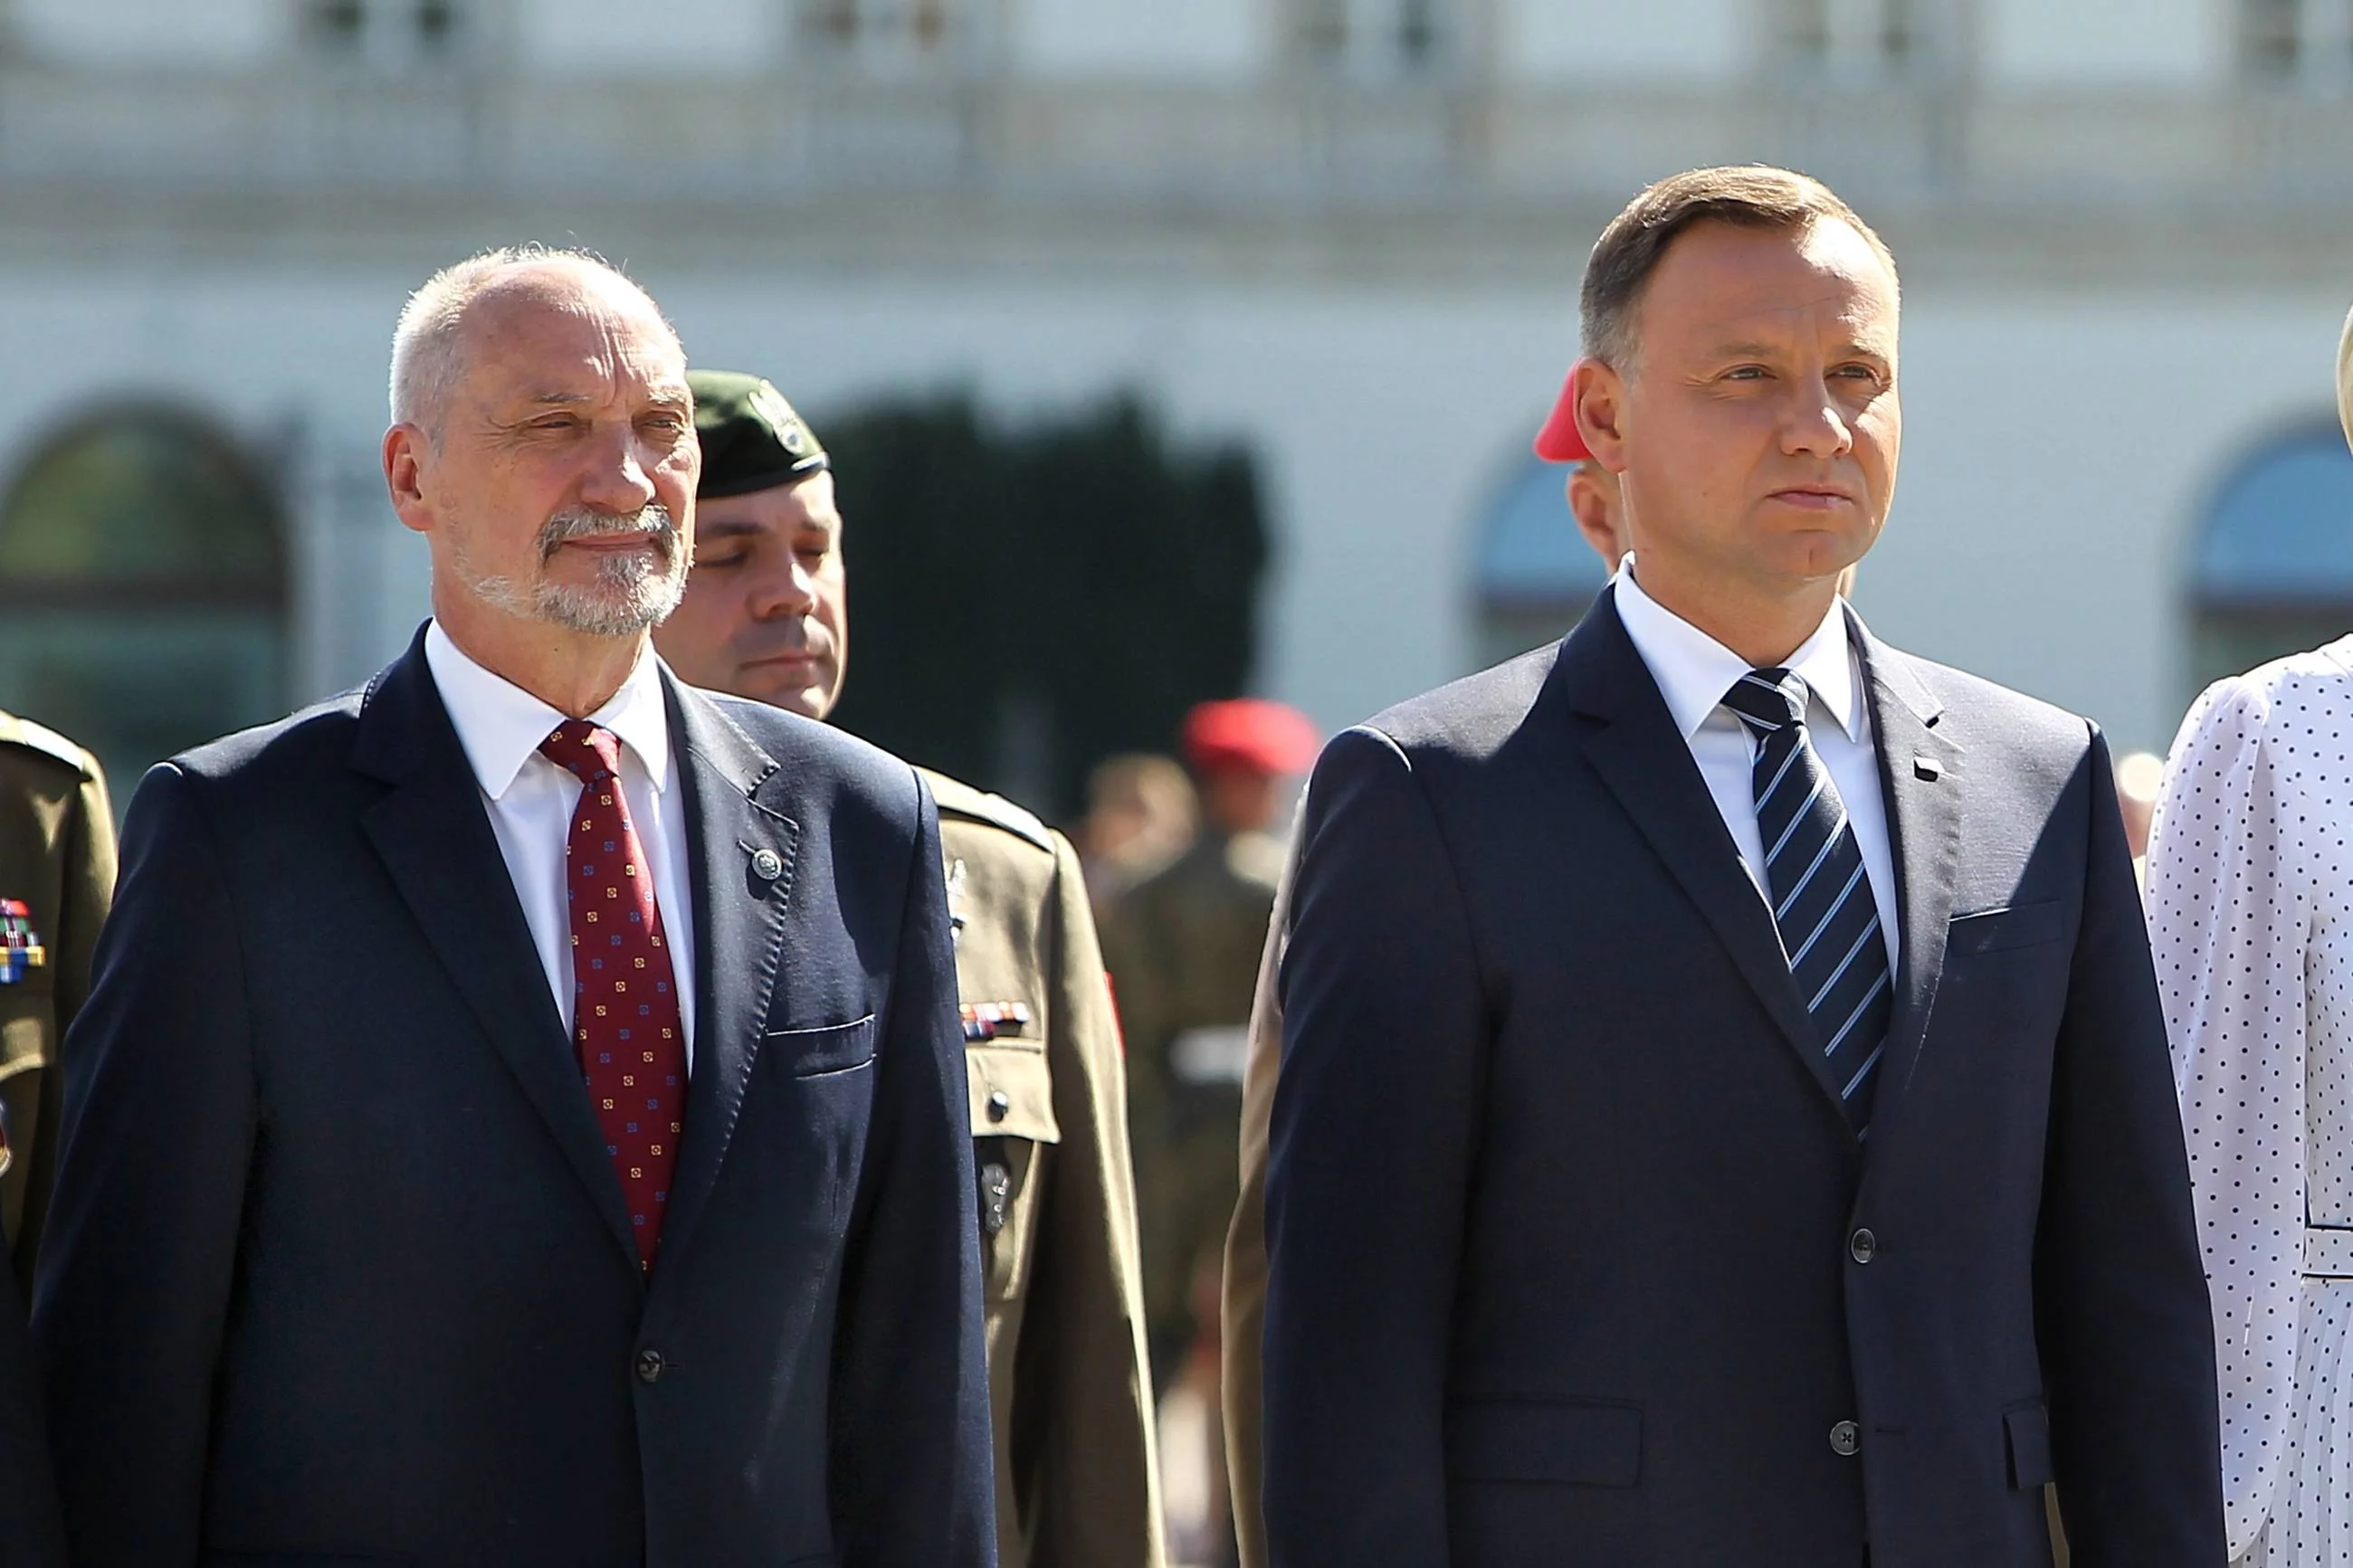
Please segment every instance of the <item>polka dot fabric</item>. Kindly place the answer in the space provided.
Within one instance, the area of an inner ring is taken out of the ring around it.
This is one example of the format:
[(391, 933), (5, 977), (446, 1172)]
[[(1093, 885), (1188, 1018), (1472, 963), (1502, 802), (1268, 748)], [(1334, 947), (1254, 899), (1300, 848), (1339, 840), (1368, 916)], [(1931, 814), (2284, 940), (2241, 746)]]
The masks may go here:
[(686, 1068), (680, 1007), (652, 880), (617, 775), (618, 739), (610, 731), (576, 719), (561, 725), (541, 746), (542, 752), (582, 779), (583, 788), (570, 822), (565, 867), (575, 974), (574, 1036), (586, 1086), (624, 1194), (643, 1268), (652, 1268), (682, 1131)]
[(2353, 637), (2217, 684), (2192, 709), (2175, 744), (2157, 808), (2147, 869), (2151, 931), (2181, 1104), (2216, 1331), (2229, 1537), (2233, 1562), (2248, 1568), (2353, 1568)]

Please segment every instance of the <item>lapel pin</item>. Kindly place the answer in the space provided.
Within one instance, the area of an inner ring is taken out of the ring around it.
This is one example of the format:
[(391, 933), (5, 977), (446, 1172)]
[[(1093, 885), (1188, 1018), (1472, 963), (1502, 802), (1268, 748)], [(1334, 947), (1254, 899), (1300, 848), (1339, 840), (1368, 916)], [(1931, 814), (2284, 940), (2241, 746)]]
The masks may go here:
[(773, 882), (780, 878), (784, 868), (781, 858), (775, 850), (764, 847), (755, 851), (752, 856), (751, 869), (754, 877), (764, 881)]
[(1931, 757), (1915, 756), (1913, 760), (1913, 767), (1916, 778), (1925, 782), (1936, 782), (1941, 776), (1944, 767), (1939, 760)]

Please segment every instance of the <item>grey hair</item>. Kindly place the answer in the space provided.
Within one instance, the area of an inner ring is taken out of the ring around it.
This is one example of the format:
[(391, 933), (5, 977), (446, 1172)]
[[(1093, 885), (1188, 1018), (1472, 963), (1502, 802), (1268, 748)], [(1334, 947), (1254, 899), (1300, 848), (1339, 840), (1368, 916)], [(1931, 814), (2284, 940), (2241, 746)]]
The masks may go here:
[(537, 242), (487, 249), (437, 271), (409, 297), (399, 316), (392, 342), (388, 390), (390, 419), (396, 425), (416, 425), (438, 441), (448, 399), (465, 374), (460, 331), (467, 310), (490, 285), (513, 268), (552, 261), (572, 262), (611, 278), (639, 296), (676, 342), (676, 332), (643, 288), (604, 258), (586, 248), (545, 246)]

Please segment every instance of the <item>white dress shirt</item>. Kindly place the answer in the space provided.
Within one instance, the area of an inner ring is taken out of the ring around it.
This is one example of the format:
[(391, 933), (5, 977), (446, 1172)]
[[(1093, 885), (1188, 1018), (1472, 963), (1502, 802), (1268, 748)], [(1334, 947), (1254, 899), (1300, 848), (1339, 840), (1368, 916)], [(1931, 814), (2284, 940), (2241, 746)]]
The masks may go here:
[[(1752, 668), (1746, 660), (1649, 597), (1637, 582), (1635, 558), (1629, 554), (1613, 579), (1616, 608), (1626, 631), (1652, 676), (1733, 839), (1750, 879), (1769, 909), (1764, 850), (1756, 815), (1753, 768), (1757, 742), (1721, 698)], [(1880, 782), (1868, 704), (1862, 696), (1859, 659), (1849, 640), (1843, 602), (1839, 600), (1784, 667), (1803, 679), (1810, 690), (1806, 730), (1845, 806), (1872, 887), (1893, 972), (1900, 952), (1900, 921), (1886, 810)]]
[[(575, 989), (564, 868), (573, 808), (584, 786), (576, 775), (540, 753), (538, 747), (567, 716), (477, 663), (452, 641), (436, 620), (427, 630), (424, 647), (428, 667), (470, 765), (567, 1036), (572, 1026)], [(689, 893), (684, 806), (656, 658), (648, 651), (613, 698), (588, 719), (620, 740), (620, 777), (628, 811), (647, 859), (672, 969), (691, 1072), (695, 1036), (694, 930)]]

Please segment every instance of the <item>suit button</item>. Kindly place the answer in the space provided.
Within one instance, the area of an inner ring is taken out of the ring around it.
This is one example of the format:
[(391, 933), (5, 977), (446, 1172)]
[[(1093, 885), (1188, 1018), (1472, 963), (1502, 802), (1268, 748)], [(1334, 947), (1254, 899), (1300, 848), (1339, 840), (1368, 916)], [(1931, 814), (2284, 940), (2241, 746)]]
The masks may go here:
[(1010, 1112), (1010, 1099), (1002, 1089), (991, 1093), (987, 1103), (988, 1118), (993, 1122), (1002, 1122)]
[(1850, 1243), (1850, 1253), (1856, 1263), (1868, 1265), (1875, 1257), (1877, 1243), (1873, 1232), (1868, 1228), (1859, 1228), (1852, 1234)]
[(1837, 1423), (1830, 1431), (1830, 1444), (1834, 1452), (1842, 1457), (1852, 1457), (1858, 1452), (1860, 1446), (1860, 1432), (1857, 1424), (1851, 1420), (1843, 1420)]
[(662, 1374), (666, 1364), (663, 1357), (659, 1352), (649, 1349), (638, 1353), (635, 1366), (636, 1374), (640, 1382), (649, 1384), (656, 1383)]

